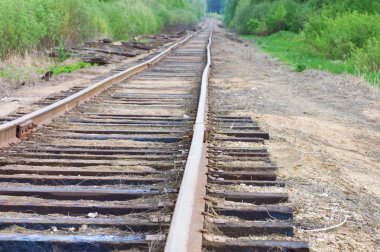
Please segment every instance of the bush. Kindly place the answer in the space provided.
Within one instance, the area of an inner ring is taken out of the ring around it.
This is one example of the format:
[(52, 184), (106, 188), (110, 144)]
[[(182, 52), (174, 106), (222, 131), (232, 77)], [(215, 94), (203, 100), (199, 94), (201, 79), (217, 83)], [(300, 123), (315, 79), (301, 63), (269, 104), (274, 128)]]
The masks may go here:
[(89, 7), (86, 3), (86, 1), (68, 0), (61, 0), (59, 1), (54, 1), (49, 3), (52, 8), (52, 10), (56, 15), (56, 19), (58, 16), (58, 21), (59, 27), (57, 35), (64, 39), (66, 45), (74, 45), (81, 42), (87, 38), (93, 37), (96, 32), (97, 28), (94, 20), (92, 17), (94, 13), (91, 13)]
[(43, 47), (51, 47), (57, 45), (63, 38), (65, 45), (74, 45), (86, 40), (101, 36), (108, 36), (114, 39), (127, 39), (138, 34), (148, 34), (155, 33), (168, 26), (193, 24), (204, 15), (205, 5), (203, 0), (86, 0), (14, 0), (8, 1), (0, 0), (0, 58), (11, 53), (22, 54), (26, 51)]
[(311, 6), (309, 4), (296, 2), (295, 0), (287, 0), (284, 4), (287, 13), (285, 17), (285, 22), (287, 30), (294, 32), (300, 32), (308, 21), (309, 19), (315, 12)]
[(247, 27), (249, 32), (252, 34), (253, 34), (257, 33), (258, 29), (260, 26), (260, 21), (254, 18), (251, 18), (247, 23)]
[[(380, 1), (368, 0), (342, 0), (338, 1), (334, 0), (224, 0), (225, 21), (228, 26), (243, 34), (253, 33), (270, 34), (281, 30), (285, 30), (295, 32), (300, 32), (312, 16), (322, 16), (331, 18), (335, 18), (343, 13), (348, 12), (368, 13), (372, 14), (380, 12)], [(252, 29), (252, 24), (247, 23), (252, 19), (259, 20), (261, 29)]]
[(268, 12), (267, 13), (264, 19), (264, 21), (267, 27), (269, 33), (274, 33), (284, 29), (287, 26), (285, 22), (285, 18), (287, 14), (287, 10), (285, 9), (284, 2), (280, 2), (275, 5), (272, 5)]
[(247, 24), (251, 17), (251, 13), (252, 11), (250, 7), (250, 0), (240, 0), (236, 6), (235, 15), (230, 24), (238, 33), (243, 34), (249, 34), (249, 30)]
[(233, 1), (229, 4), (229, 11), (234, 10), (234, 18), (230, 21), (230, 15), (226, 15), (225, 21), (238, 32), (244, 34), (257, 34), (261, 35), (270, 34), (283, 30), (287, 30), (295, 32), (299, 32), (307, 21), (313, 11), (306, 3), (301, 3), (295, 0), (258, 1), (246, 0), (241, 0), (236, 3), (235, 9), (231, 8), (235, 5), (232, 5)]
[(231, 26), (232, 20), (234, 19), (235, 13), (237, 6), (237, 5), (239, 1), (237, 0), (223, 0), (223, 6), (224, 18), (224, 22), (228, 25), (226, 26)]
[(333, 17), (340, 13), (356, 11), (360, 13), (376, 13), (380, 12), (380, 2), (375, 0), (338, 0), (340, 1), (334, 0), (308, 0), (307, 2), (310, 7), (317, 11), (317, 14), (324, 11), (324, 14)]
[(21, 0), (9, 1), (11, 2), (4, 1), (0, 1), (0, 15), (1, 19), (0, 36), (0, 55), (8, 53), (12, 50), (17, 52), (21, 52), (34, 46), (37, 44), (41, 36), (44, 36), (44, 32), (35, 15), (33, 15), (27, 10), (33, 6), (29, 3)]
[(380, 14), (362, 14), (355, 12), (351, 13), (346, 13), (338, 15), (336, 18), (331, 18), (323, 16), (314, 16), (305, 27), (304, 34), (305, 34), (306, 42), (314, 51), (318, 52), (327, 57), (333, 59), (339, 59), (343, 60), (348, 59), (357, 48), (363, 48), (369, 38), (373, 38), (380, 39)]
[(367, 41), (367, 42), (364, 48), (358, 48), (353, 54), (352, 61), (353, 59), (354, 64), (360, 72), (380, 72), (380, 39), (372, 38)]
[[(378, 85), (380, 72), (380, 1), (367, 0), (239, 0), (225, 0), (225, 22), (239, 33), (244, 34), (252, 34), (264, 36), (269, 35), (272, 36), (256, 38), (259, 42), (264, 44), (273, 40), (276, 42), (271, 45), (272, 53), (289, 61), (295, 66), (296, 71), (303, 71), (310, 68), (323, 69), (336, 73), (341, 73), (345, 72), (362, 75), (368, 80)], [(287, 38), (286, 34), (302, 33), (297, 36), (297, 41)], [(297, 50), (292, 49), (297, 44)], [(265, 48), (265, 44), (260, 46)]]

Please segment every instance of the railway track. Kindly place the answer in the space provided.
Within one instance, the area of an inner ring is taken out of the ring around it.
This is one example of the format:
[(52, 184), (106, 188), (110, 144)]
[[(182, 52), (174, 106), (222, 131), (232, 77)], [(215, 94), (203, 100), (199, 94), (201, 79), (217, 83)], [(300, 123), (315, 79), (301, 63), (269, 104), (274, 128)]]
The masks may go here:
[[(32, 113), (19, 113), (21, 118), (12, 117), (0, 127), (0, 145), (4, 146), (18, 137), (27, 138), (1, 150), (0, 167), (0, 251), (202, 251), (308, 251), (308, 244), (301, 242), (293, 241), (292, 209), (286, 205), (288, 198), (286, 194), (276, 192), (277, 188), (284, 186), (283, 182), (277, 181), (275, 164), (271, 160), (263, 142), (270, 137), (249, 117), (231, 115), (223, 110), (225, 105), (217, 100), (222, 97), (212, 89), (207, 88), (211, 55), (212, 25), (149, 58), (145, 62), (131, 68), (127, 66), (81, 90), (57, 97), (37, 106), (48, 106)], [(253, 186), (249, 191), (242, 192), (236, 189), (240, 185)], [(66, 111), (64, 115), (51, 121), (52, 116), (61, 115)], [(49, 123), (35, 130), (34, 126)], [(96, 99), (89, 99), (97, 94)]]

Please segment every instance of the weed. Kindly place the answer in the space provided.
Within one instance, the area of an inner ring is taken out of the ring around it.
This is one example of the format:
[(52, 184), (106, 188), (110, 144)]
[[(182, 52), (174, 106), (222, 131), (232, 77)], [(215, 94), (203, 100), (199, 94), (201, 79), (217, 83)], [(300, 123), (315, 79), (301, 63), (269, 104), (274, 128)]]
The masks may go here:
[(65, 47), (64, 42), (62, 39), (59, 44), (58, 53), (58, 60), (61, 62), (65, 61), (68, 57), (68, 56), (65, 51)]
[(96, 64), (94, 64), (83, 62), (80, 62), (69, 65), (61, 66), (57, 66), (50, 68), (50, 71), (52, 71), (53, 75), (58, 75), (64, 73), (69, 73), (74, 72), (87, 67), (96, 66)]
[[(375, 85), (380, 86), (380, 73), (373, 70), (376, 69), (358, 69), (352, 60), (338, 61), (331, 60), (326, 58), (320, 54), (314, 52), (310, 52), (305, 44), (305, 38), (301, 35), (295, 33), (283, 31), (266, 37), (261, 37), (255, 36), (256, 44), (260, 46), (263, 50), (268, 52), (282, 61), (291, 65), (295, 68), (295, 70), (300, 72), (309, 69), (314, 69), (325, 70), (336, 74), (347, 73), (359, 76), (363, 76), (366, 80)], [(372, 60), (367, 58), (361, 59), (367, 61), (378, 60), (378, 56), (374, 55)], [(252, 38), (253, 36), (243, 36), (247, 38)]]
[(380, 2), (371, 0), (340, 0), (338, 1), (330, 0), (246, 0), (224, 0), (224, 5), (225, 21), (228, 26), (243, 34), (247, 34), (251, 32), (248, 27), (251, 25), (247, 22), (251, 19), (259, 20), (260, 24), (261, 30), (254, 30), (252, 34), (262, 33), (266, 34), (270, 34), (279, 30), (286, 30), (296, 32), (300, 32), (303, 28), (305, 24), (309, 22), (310, 18), (319, 17), (323, 16), (333, 18), (345, 12), (350, 12), (355, 11), (359, 13), (368, 13), (372, 14), (380, 12)]
[(6, 61), (0, 60), (0, 77), (7, 81), (9, 83), (14, 83), (14, 84), (33, 81), (39, 79), (38, 69), (46, 69), (53, 63), (51, 59), (47, 58), (43, 53), (35, 53), (30, 54), (28, 53), (22, 56), (18, 54), (11, 54)]
[(375, 39), (380, 40), (380, 14), (362, 14), (355, 12), (351, 13), (347, 13), (341, 14), (334, 18), (319, 16), (313, 17), (306, 26), (304, 31), (306, 42), (310, 47), (312, 49), (331, 59), (349, 59), (357, 48), (362, 48), (367, 44), (369, 39)]
[(307, 68), (307, 66), (306, 65), (302, 63), (298, 63), (296, 66), (296, 71), (298, 72), (302, 72), (306, 70)]
[(379, 39), (372, 38), (367, 41), (366, 45), (362, 48), (358, 48), (353, 54), (352, 60), (359, 71), (370, 72), (368, 71), (376, 72), (380, 72), (380, 39)]
[(205, 13), (205, 4), (203, 0), (115, 0), (108, 1), (90, 0), (13, 0), (9, 1), (0, 0), (0, 57), (4, 57), (14, 53), (21, 54), (35, 49), (49, 48), (59, 45), (63, 37), (65, 46), (72, 46), (89, 39), (102, 36), (108, 36), (114, 39), (127, 39), (135, 35), (156, 33), (169, 26), (194, 24)]
[[(262, 40), (272, 44), (267, 49), (282, 59), (291, 63), (295, 66), (296, 71), (303, 71), (307, 68), (325, 69), (337, 73), (347, 72), (358, 75), (363, 75), (373, 83), (378, 83), (376, 76), (380, 75), (380, 2), (369, 0), (344, 0), (338, 1), (326, 0), (225, 0), (225, 21), (227, 25), (241, 34), (251, 34), (265, 36), (281, 31), (290, 31), (302, 34), (298, 38), (303, 37), (302, 41), (293, 38), (287, 41), (278, 41), (278, 37), (286, 37), (285, 33)], [(293, 44), (297, 46), (297, 52), (292, 48)]]

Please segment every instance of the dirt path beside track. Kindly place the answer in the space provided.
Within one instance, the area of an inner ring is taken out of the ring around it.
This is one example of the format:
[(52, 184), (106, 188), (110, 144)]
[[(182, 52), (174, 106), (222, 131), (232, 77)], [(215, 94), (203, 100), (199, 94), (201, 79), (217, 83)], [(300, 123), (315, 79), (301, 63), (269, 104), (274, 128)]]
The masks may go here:
[[(380, 89), (373, 87), (354, 77), (346, 75), (336, 75), (320, 71), (309, 70), (302, 73), (296, 72), (251, 44), (234, 41), (226, 37), (224, 29), (218, 27), (214, 37), (213, 60), (211, 87), (224, 90), (230, 93), (230, 110), (236, 111), (236, 115), (250, 115), (257, 120), (263, 128), (269, 132), (272, 138), (269, 142), (270, 152), (280, 168), (278, 173), (286, 181), (292, 204), (295, 210), (296, 238), (310, 241), (312, 251), (380, 251), (380, 93)], [(342, 226), (328, 231), (311, 232), (304, 230), (328, 227), (341, 223), (347, 220)]]

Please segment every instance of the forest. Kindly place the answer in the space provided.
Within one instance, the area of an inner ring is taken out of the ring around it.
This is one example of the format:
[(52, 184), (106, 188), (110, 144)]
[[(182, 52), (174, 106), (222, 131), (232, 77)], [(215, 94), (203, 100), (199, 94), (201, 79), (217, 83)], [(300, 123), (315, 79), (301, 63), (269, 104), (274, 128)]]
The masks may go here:
[(339, 1), (331, 0), (223, 0), (223, 7), (224, 21), (228, 27), (243, 35), (256, 35), (258, 42), (263, 48), (295, 66), (297, 70), (302, 71), (308, 68), (317, 68), (338, 73), (346, 72), (358, 75), (362, 75), (372, 82), (379, 85), (380, 81), (380, 1), (372, 0), (343, 0)]

